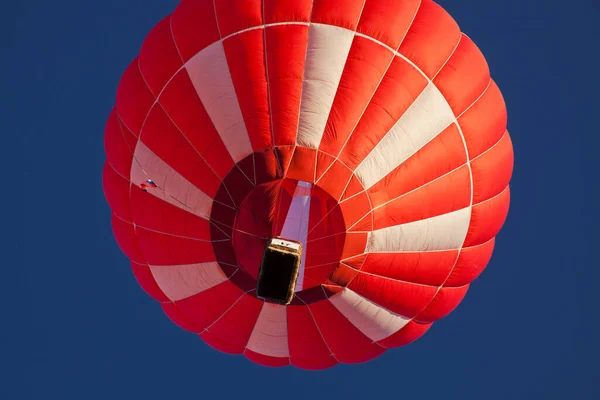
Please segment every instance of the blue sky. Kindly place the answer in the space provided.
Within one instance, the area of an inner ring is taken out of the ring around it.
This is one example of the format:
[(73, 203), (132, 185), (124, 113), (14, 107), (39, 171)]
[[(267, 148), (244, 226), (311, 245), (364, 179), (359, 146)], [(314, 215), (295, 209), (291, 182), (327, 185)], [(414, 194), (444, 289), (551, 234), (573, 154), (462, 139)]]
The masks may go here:
[(599, 189), (597, 158), (600, 80), (597, 76), (600, 6), (596, 0), (534, 2), (518, 0), (495, 1), (439, 0), (484, 53), (507, 102), (510, 128), (516, 156), (511, 209), (491, 263), (453, 315), (437, 323), (421, 340), (360, 366), (341, 366), (321, 372), (306, 372), (291, 368), (273, 370), (254, 365), (242, 357), (219, 354), (196, 337), (174, 326), (137, 284), (111, 233), (109, 209), (102, 193), (103, 127), (114, 102), (118, 80), (153, 25), (175, 8), (178, 0), (30, 1), (8, 2), (2, 5), (0, 81), (1, 104), (0, 131), (4, 143), (2, 180), (6, 250), (3, 266), (3, 314), (0, 336), (0, 399), (126, 399), (257, 398), (265, 384), (273, 395), (282, 390), (289, 399), (332, 398), (359, 399), (400, 397), (479, 399), (600, 399), (600, 380), (596, 283), (600, 278), (598, 255)]

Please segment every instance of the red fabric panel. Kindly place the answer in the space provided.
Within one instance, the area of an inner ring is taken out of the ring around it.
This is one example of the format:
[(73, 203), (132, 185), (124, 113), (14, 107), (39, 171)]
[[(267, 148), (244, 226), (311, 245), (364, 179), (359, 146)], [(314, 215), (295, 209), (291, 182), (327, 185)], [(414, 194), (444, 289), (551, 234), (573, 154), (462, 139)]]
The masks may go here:
[(281, 367), (289, 365), (289, 361), (290, 361), (288, 357), (282, 358), (284, 357), (274, 357), (268, 356), (261, 354), (256, 353), (246, 348), (244, 355), (251, 361), (257, 364), (269, 367)]
[(266, 41), (271, 120), (275, 145), (295, 145), (298, 126), (300, 103), (302, 95), (302, 83), (308, 38), (308, 27), (299, 25), (289, 25), (285, 26), (275, 26), (266, 28)]
[(405, 56), (421, 69), (430, 79), (434, 77), (453, 52), (461, 37), (460, 29), (453, 19), (443, 8), (433, 1), (423, 1), (413, 23), (400, 47), (399, 52)]
[(292, 1), (270, 0), (263, 0), (264, 23), (268, 24), (282, 22), (309, 22), (313, 0), (296, 0)]
[(342, 203), (340, 203), (340, 207), (343, 215), (346, 227), (349, 228), (351, 227), (371, 211), (371, 207), (369, 199), (367, 194), (365, 192), (353, 197)]
[(471, 166), (473, 175), (474, 195), (473, 202), (476, 204), (491, 198), (501, 193), (509, 183), (513, 171), (514, 159), (512, 144), (509, 134), (505, 134), (499, 142), (479, 157), (472, 161)]
[(292, 365), (296, 365), (297, 358), (299, 363), (305, 365), (316, 364), (316, 368), (324, 361), (330, 361), (330, 351), (316, 325), (309, 308), (296, 299), (292, 304), (287, 307), (288, 343)]
[(219, 178), (223, 179), (233, 167), (234, 163), (229, 153), (198, 96), (186, 70), (181, 70), (174, 78), (166, 88), (158, 100), (168, 116), (177, 127), (196, 152), (202, 157)]
[(314, 0), (311, 21), (313, 23), (317, 23), (337, 26), (355, 31), (366, 0)]
[(161, 107), (158, 105), (151, 110), (141, 135), (140, 139), (150, 150), (171, 167), (195, 186), (211, 198), (214, 198), (221, 183), (220, 179), (214, 172), (204, 159), (194, 150), (190, 144), (173, 123), (169, 117)]
[(130, 260), (145, 265), (146, 261), (141, 251), (136, 237), (136, 233), (132, 224), (125, 221), (113, 214), (112, 217), (112, 229), (118, 244), (121, 249)]
[(359, 37), (355, 37), (351, 47), (327, 122), (319, 149), (333, 155), (338, 155), (341, 149), (359, 121), (392, 61), (393, 55), (391, 51), (368, 39)]
[(468, 207), (471, 201), (471, 191), (470, 172), (468, 166), (464, 166), (424, 186), (387, 203), (381, 207), (374, 210), (374, 229), (377, 230), (398, 225), (417, 221), (442, 215)]
[(112, 109), (105, 128), (104, 137), (104, 145), (107, 161), (119, 174), (128, 179), (130, 176), (133, 157), (133, 150), (137, 142), (137, 138), (131, 134), (128, 130), (123, 130), (120, 122), (117, 116), (116, 109)]
[(331, 351), (335, 356), (338, 361), (352, 364), (365, 362), (381, 355), (386, 350), (374, 343), (360, 331), (328, 301), (320, 301), (310, 304), (309, 306), (318, 328)]
[(182, 61), (175, 45), (171, 28), (171, 15), (160, 22), (153, 28), (144, 41), (140, 52), (139, 61), (139, 67), (145, 81), (156, 98), (167, 83), (183, 65)]
[(419, 323), (415, 321), (411, 321), (397, 332), (389, 337), (378, 342), (377, 343), (386, 348), (391, 348), (403, 346), (408, 344), (414, 341), (419, 338), (431, 327), (431, 323)]
[(221, 35), (222, 38), (245, 29), (262, 25), (262, 0), (213, 0), (214, 3)]
[(316, 150), (303, 147), (296, 147), (289, 167), (287, 173), (287, 178), (313, 183), (315, 180), (316, 156)]
[(198, 333), (202, 331), (203, 327), (197, 326), (185, 316), (175, 303), (170, 302), (168, 303), (161, 304), (163, 311), (171, 321), (181, 328), (190, 332)]
[(186, 62), (200, 51), (220, 39), (215, 13), (214, 5), (212, 0), (183, 0), (177, 7), (172, 16), (171, 26), (174, 39), (182, 58)]
[(269, 97), (266, 77), (264, 39), (263, 29), (257, 29), (231, 37), (223, 42), (231, 76), (250, 141), (255, 152), (272, 146), (272, 139), (269, 109)]
[(396, 198), (420, 187), (466, 164), (467, 158), (462, 138), (456, 124), (452, 124), (403, 163), (374, 185), (368, 191), (373, 207), (377, 207), (392, 199)]
[[(190, 322), (195, 328), (205, 329), (226, 313), (229, 308), (244, 295), (243, 291), (229, 280), (214, 287), (190, 297), (173, 303), (184, 318)], [(167, 313), (170, 317), (172, 313)], [(200, 334), (200, 331), (195, 332)]]
[(461, 287), (447, 287), (441, 288), (434, 298), (424, 311), (419, 314), (415, 319), (421, 322), (434, 322), (448, 315), (458, 306), (465, 296), (470, 285), (466, 285)]
[(500, 230), (507, 216), (510, 200), (510, 191), (508, 186), (501, 194), (480, 204), (474, 205), (472, 213), (470, 227), (465, 242), (464, 247), (470, 247), (485, 243), (494, 237)]
[(358, 259), (345, 261), (345, 263), (364, 273), (412, 283), (434, 286), (441, 286), (445, 281), (453, 267), (458, 256), (458, 250), (451, 250), (447, 251), (424, 252), (402, 253), (369, 253), (365, 260)]
[(155, 101), (155, 96), (151, 93), (143, 79), (138, 66), (138, 58), (136, 58), (125, 71), (122, 77), (117, 90), (116, 109), (120, 119), (135, 136), (139, 136), (140, 131), (148, 113)]
[(487, 63), (482, 54), (476, 46), (468, 37), (463, 35), (462, 39), (451, 57), (433, 81), (437, 87), (447, 100), (455, 115), (459, 116), (483, 94), (490, 82), (490, 75)]
[(489, 262), (491, 258), (494, 249), (495, 239), (492, 239), (487, 242), (478, 246), (463, 248), (450, 276), (448, 278), (444, 286), (449, 287), (458, 287), (466, 285), (470, 283), (480, 275)]
[(215, 232), (211, 235), (210, 223), (207, 219), (197, 216), (175, 206), (157, 197), (139, 190), (136, 187), (131, 193), (131, 198), (132, 218), (136, 225), (147, 229), (168, 234), (187, 238), (207, 241), (210, 240), (222, 240), (228, 237), (222, 232)]
[(340, 160), (351, 168), (356, 168), (389, 131), (425, 88), (427, 84), (426, 79), (411, 65), (399, 57), (395, 57), (364, 114), (340, 155)]
[(393, 312), (408, 318), (412, 318), (419, 314), (430, 302), (434, 297), (437, 291), (437, 287), (427, 286), (386, 278), (359, 273), (348, 286), (349, 289), (377, 304)]
[[(217, 340), (222, 343), (227, 344), (228, 353), (232, 353), (239, 354), (243, 353), (253, 330), (264, 303), (252, 295), (246, 294), (236, 303), (219, 319), (213, 325), (208, 328), (208, 331), (200, 335), (204, 339), (211, 345)], [(214, 340), (210, 340), (210, 336), (214, 337)]]
[(136, 227), (136, 234), (138, 241), (139, 247), (148, 264), (153, 265), (175, 265), (201, 263), (215, 261), (215, 256), (213, 253), (211, 243), (207, 241), (203, 241), (174, 236), (148, 230), (141, 227)]
[(103, 171), (103, 187), (106, 199), (113, 213), (117, 215), (118, 217), (127, 221), (131, 221), (131, 217), (129, 195), (129, 191), (130, 185), (129, 180), (124, 178), (119, 174), (107, 163), (105, 163)]
[(131, 262), (132, 271), (136, 279), (144, 291), (153, 298), (158, 301), (164, 303), (170, 302), (170, 300), (162, 291), (157, 284), (148, 265)]
[(410, 27), (421, 3), (421, 0), (366, 0), (357, 31), (375, 39), (389, 46), (393, 49), (398, 49), (402, 40)]
[(321, 178), (318, 184), (323, 189), (334, 199), (340, 199), (352, 176), (353, 172), (337, 159), (333, 164)]
[(489, 86), (484, 94), (463, 115), (459, 117), (458, 122), (466, 141), (470, 157), (475, 158), (498, 142), (506, 132), (507, 118), (506, 107), (501, 93), (495, 82), (491, 81)]

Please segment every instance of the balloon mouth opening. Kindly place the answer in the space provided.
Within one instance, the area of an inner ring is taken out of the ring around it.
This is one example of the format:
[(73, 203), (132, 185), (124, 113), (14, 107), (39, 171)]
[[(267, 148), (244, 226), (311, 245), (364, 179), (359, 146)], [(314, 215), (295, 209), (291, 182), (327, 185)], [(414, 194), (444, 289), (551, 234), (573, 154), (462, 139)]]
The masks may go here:
[(291, 303), (295, 293), (296, 284), (299, 276), (302, 251), (302, 244), (298, 242), (279, 238), (274, 238), (269, 240), (264, 250), (258, 276), (256, 289), (257, 297), (263, 300), (283, 305), (287, 305)]

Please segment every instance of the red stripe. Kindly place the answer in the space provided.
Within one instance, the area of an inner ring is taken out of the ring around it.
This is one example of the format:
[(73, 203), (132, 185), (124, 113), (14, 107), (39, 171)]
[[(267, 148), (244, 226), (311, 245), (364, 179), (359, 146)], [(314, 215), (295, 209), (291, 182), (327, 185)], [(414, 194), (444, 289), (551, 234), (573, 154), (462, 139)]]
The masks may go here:
[(392, 61), (393, 55), (389, 50), (368, 39), (355, 37), (339, 84), (319, 149), (333, 155), (337, 155), (363, 114), (388, 67)]
[(213, 0), (218, 20), (218, 22), (222, 38), (245, 29), (262, 25), (262, 0)]
[(359, 259), (345, 261), (345, 263), (364, 273), (412, 283), (434, 286), (439, 286), (443, 284), (451, 271), (458, 255), (458, 250), (448, 250), (450, 251), (407, 253), (369, 253), (364, 261)]
[(471, 189), (470, 172), (468, 166), (464, 166), (416, 190), (391, 201), (380, 207), (373, 210), (375, 230), (426, 219), (456, 211), (468, 207), (471, 201)]
[[(309, 361), (302, 360), (317, 360), (321, 359), (324, 361), (329, 359), (330, 353), (329, 349), (323, 339), (315, 323), (308, 307), (296, 300), (291, 305), (287, 307), (288, 343), (291, 360), (293, 365), (296, 365), (296, 359), (300, 359), (299, 364), (313, 364)], [(321, 364), (320, 361), (315, 364)]]
[(130, 185), (129, 180), (124, 178), (119, 174), (107, 163), (105, 163), (103, 171), (103, 187), (106, 199), (113, 213), (117, 215), (118, 217), (127, 221), (131, 221), (131, 215), (129, 197), (129, 193)]
[(282, 358), (284, 357), (274, 357), (268, 356), (254, 352), (246, 348), (244, 355), (251, 361), (255, 363), (263, 366), (272, 367), (283, 367), (289, 365), (289, 357)]
[(410, 321), (410, 322), (397, 332), (389, 337), (377, 342), (377, 343), (386, 348), (391, 348), (403, 346), (408, 344), (414, 341), (419, 338), (431, 327), (431, 323), (426, 324), (420, 323), (414, 321)]
[(444, 285), (447, 287), (460, 287), (468, 284), (478, 277), (490, 261), (494, 247), (495, 239), (492, 239), (487, 242), (479, 246), (463, 248), (450, 276)]
[(135, 136), (139, 136), (140, 131), (147, 115), (155, 101), (155, 96), (151, 93), (143, 79), (138, 66), (138, 57), (128, 66), (122, 77), (117, 90), (116, 105), (116, 109), (119, 117)]
[(491, 81), (489, 87), (473, 106), (466, 111), (458, 120), (463, 134), (465, 138), (470, 157), (475, 158), (500, 140), (506, 131), (507, 119), (506, 107), (501, 93), (495, 82)]
[(190, 213), (148, 193), (143, 192), (137, 188), (131, 189), (131, 198), (132, 218), (136, 225), (147, 229), (188, 238), (192, 239), (211, 240), (223, 240), (228, 237), (222, 232), (211, 234), (211, 226), (208, 220)]
[(146, 83), (155, 96), (158, 96), (161, 91), (177, 71), (181, 68), (183, 64), (174, 42), (173, 35), (171, 31), (171, 15), (161, 21), (153, 28), (144, 41), (139, 56), (139, 67)]
[(171, 309), (176, 308), (181, 314), (186, 319), (197, 329), (204, 329), (211, 325), (220, 317), (244, 294), (241, 289), (229, 280), (220, 284), (205, 291), (185, 299), (174, 302), (163, 306), (168, 315), (171, 317)]
[(422, 148), (376, 184), (371, 187), (368, 191), (373, 207), (377, 207), (386, 202), (399, 196), (416, 189), (444, 175), (466, 163), (467, 159), (462, 138), (456, 125), (452, 124)]
[(460, 43), (451, 57), (433, 81), (437, 87), (444, 96), (456, 116), (461, 114), (479, 98), (489, 84), (490, 80), (490, 76), (488, 66), (486, 61), (482, 54), (473, 42), (467, 37), (463, 35)]
[(460, 29), (451, 16), (440, 6), (432, 1), (423, 1), (413, 23), (400, 47), (399, 52), (408, 58), (424, 72), (429, 78), (433, 78), (452, 53), (461, 37)]
[(150, 112), (142, 133), (140, 139), (152, 152), (181, 175), (187, 180), (211, 198), (214, 198), (221, 183), (220, 179), (213, 171), (210, 166), (195, 150), (175, 125), (160, 105), (156, 105)]
[(505, 134), (501, 140), (488, 151), (479, 157), (472, 161), (471, 166), (473, 175), (474, 193), (473, 202), (476, 204), (491, 198), (501, 193), (509, 183), (513, 171), (514, 159), (512, 144), (509, 135)]
[(425, 88), (427, 84), (426, 79), (411, 65), (399, 57), (395, 57), (391, 65), (364, 114), (340, 155), (340, 159), (351, 168), (356, 168), (367, 156), (395, 124)]
[(508, 186), (501, 194), (480, 204), (474, 205), (472, 213), (470, 227), (464, 245), (466, 247), (474, 246), (485, 243), (497, 235), (503, 224), (507, 216), (510, 200), (510, 191)]
[(107, 162), (121, 175), (125, 177), (129, 177), (133, 158), (133, 150), (137, 142), (137, 138), (131, 134), (128, 130), (123, 130), (122, 125), (117, 116), (116, 109), (113, 109), (107, 121), (104, 133), (104, 145)]
[(437, 291), (437, 287), (418, 285), (413, 283), (379, 277), (374, 275), (358, 274), (347, 287), (353, 291), (388, 310), (408, 318), (412, 318), (419, 314), (430, 302), (434, 297)]
[(359, 18), (366, 0), (314, 0), (311, 21), (313, 23), (317, 23), (337, 26), (355, 31), (357, 27)]
[(258, 151), (272, 146), (268, 93), (265, 65), (264, 34), (263, 29), (258, 29), (234, 36), (224, 41), (223, 44), (236, 94), (253, 150)]
[(144, 291), (150, 296), (156, 300), (162, 303), (170, 302), (170, 300), (161, 290), (156, 282), (148, 265), (144, 264), (144, 265), (131, 262), (132, 271), (136, 279)]
[(187, 72), (183, 69), (174, 78), (160, 96), (159, 101), (169, 117), (195, 149), (222, 180), (233, 167), (234, 163), (197, 94)]
[(470, 285), (466, 285), (461, 287), (445, 287), (440, 289), (434, 298), (424, 311), (419, 314), (415, 319), (421, 322), (433, 322), (445, 317), (453, 311), (458, 306), (465, 296)]
[(265, 37), (267, 53), (268, 77), (270, 96), (270, 104), (274, 141), (275, 145), (295, 145), (296, 135), (298, 127), (298, 118), (302, 93), (302, 80), (304, 73), (305, 54), (308, 41), (308, 26), (289, 25), (287, 26), (275, 26), (267, 28)]
[(319, 329), (330, 349), (338, 361), (345, 363), (358, 363), (365, 362), (381, 355), (385, 350), (374, 343), (360, 331), (328, 301), (320, 301), (308, 305)]
[(148, 230), (141, 227), (136, 227), (135, 235), (141, 252), (149, 265), (176, 265), (202, 263), (216, 260), (213, 252), (211, 243), (207, 241), (202, 241), (169, 235)]
[(296, 0), (292, 1), (270, 0), (263, 0), (264, 21), (267, 24), (282, 22), (309, 22), (313, 0)]
[[(243, 353), (253, 330), (264, 303), (264, 302), (251, 295), (245, 294), (228, 311), (205, 332), (199, 335), (210, 344), (215, 343), (211, 338), (212, 337), (222, 343), (226, 343), (229, 351), (226, 352), (239, 354)], [(210, 304), (219, 298), (215, 297)]]
[(125, 221), (119, 218), (114, 214), (112, 216), (112, 227), (115, 238), (120, 248), (131, 261), (142, 264), (146, 264), (146, 261), (141, 251), (136, 237), (136, 233), (132, 224)]
[(366, 0), (357, 31), (384, 43), (393, 49), (397, 49), (409, 28), (422, 0), (404, 0), (396, 1)]
[(219, 40), (219, 33), (212, 0), (183, 0), (177, 7), (172, 16), (171, 24), (172, 32), (178, 50), (185, 63), (203, 49), (207, 47), (211, 44)]

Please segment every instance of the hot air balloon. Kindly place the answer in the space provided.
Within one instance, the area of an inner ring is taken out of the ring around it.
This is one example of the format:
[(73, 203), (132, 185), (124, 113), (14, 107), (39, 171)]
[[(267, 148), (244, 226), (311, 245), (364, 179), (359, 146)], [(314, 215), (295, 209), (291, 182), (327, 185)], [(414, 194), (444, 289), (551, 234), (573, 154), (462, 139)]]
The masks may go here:
[(440, 6), (429, 0), (185, 0), (149, 33), (137, 58), (127, 68), (118, 87), (115, 107), (106, 125), (103, 185), (112, 213), (113, 232), (142, 288), (155, 299), (173, 322), (222, 352), (243, 355), (255, 363), (273, 367), (291, 365), (304, 369), (325, 369), (340, 363), (362, 363), (417, 339), (461, 302), (470, 285), (491, 259), (495, 238), (507, 216), (513, 156), (504, 100), (479, 49)]

